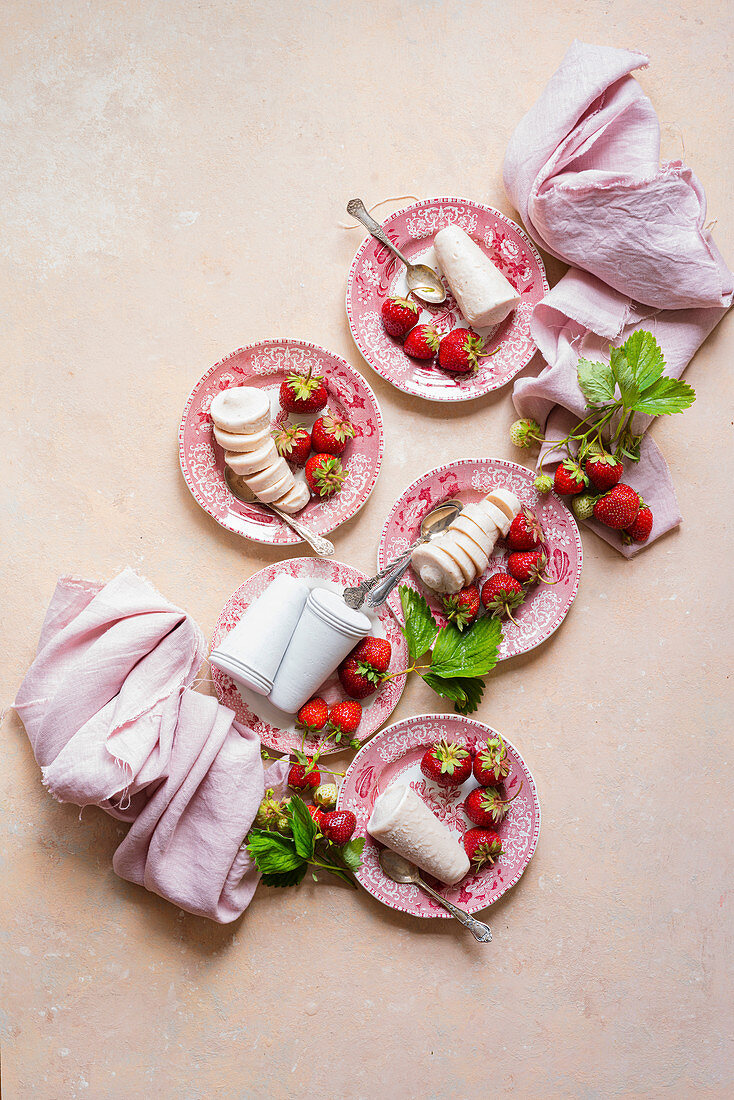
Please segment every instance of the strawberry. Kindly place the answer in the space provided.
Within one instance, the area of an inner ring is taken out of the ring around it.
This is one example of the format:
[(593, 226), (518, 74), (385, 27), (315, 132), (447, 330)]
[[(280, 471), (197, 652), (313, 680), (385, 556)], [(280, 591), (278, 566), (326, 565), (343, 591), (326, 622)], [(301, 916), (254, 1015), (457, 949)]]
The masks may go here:
[(261, 829), (265, 829), (276, 825), (277, 820), (281, 813), (281, 803), (273, 798), (273, 789), (269, 789), (265, 792), (265, 796), (261, 802), (254, 820), (254, 826)]
[(314, 697), (301, 707), (297, 714), (296, 727), (303, 729), (307, 734), (322, 731), (329, 717), (329, 709), (325, 701), (319, 697)]
[(522, 511), (513, 519), (508, 532), (507, 539), (508, 547), (514, 551), (523, 551), (535, 549), (544, 542), (543, 530), (534, 512), (523, 505)]
[(588, 478), (577, 462), (571, 459), (566, 459), (556, 467), (554, 478), (554, 489), (557, 494), (563, 496), (571, 495), (581, 492), (588, 484)]
[(358, 701), (351, 699), (333, 704), (329, 711), (329, 722), (336, 736), (338, 742), (343, 735), (351, 735), (356, 731), (360, 723), (362, 715), (362, 706)]
[(348, 842), (352, 836), (357, 824), (356, 817), (352, 811), (336, 810), (322, 815), (322, 830), (325, 836), (336, 845), (342, 845)]
[(286, 423), (279, 426), (273, 433), (273, 437), (278, 453), (288, 461), (298, 466), (304, 466), (311, 452), (311, 437), (307, 429), (300, 425)]
[(309, 805), (307, 808), (319, 830), (323, 832), (323, 812), (319, 805)]
[(476, 585), (471, 585), (460, 590), (457, 594), (443, 597), (443, 604), (447, 614), (448, 621), (453, 623), (461, 631), (475, 620), (480, 608), (480, 598), (479, 591)]
[(534, 481), (534, 486), (537, 492), (544, 495), (550, 492), (553, 487), (553, 479), (545, 474), (539, 474)]
[(357, 700), (374, 693), (381, 682), (389, 666), (391, 655), (391, 645), (386, 639), (369, 637), (362, 640), (339, 666), (338, 675), (346, 693)]
[(415, 325), (418, 319), (419, 309), (416, 303), (406, 298), (394, 297), (387, 297), (381, 308), (381, 316), (383, 327), (390, 336), (403, 339)]
[(479, 364), (479, 359), (488, 354), (485, 350), (485, 341), (471, 329), (456, 328), (447, 334), (441, 341), (438, 354), (439, 365), (445, 370), (455, 373), (470, 373), (476, 370)]
[(320, 772), (315, 766), (314, 762), (311, 758), (306, 758), (306, 763), (300, 763), (292, 764), (289, 770), (288, 777), (288, 785), (295, 789), (302, 790), (308, 788), (314, 788), (319, 786), (321, 779)]
[(467, 855), (477, 871), (486, 863), (493, 865), (498, 856), (503, 854), (501, 839), (495, 831), (479, 828), (472, 828), (465, 832), (463, 838), (464, 847)]
[(594, 506), (593, 515), (600, 522), (611, 528), (622, 530), (632, 526), (640, 509), (640, 497), (631, 487), (623, 483), (619, 483), (606, 494), (598, 499)]
[(318, 453), (310, 457), (306, 464), (305, 471), (307, 483), (314, 495), (322, 499), (330, 497), (340, 490), (347, 474), (339, 458), (326, 453)]
[(463, 803), (464, 810), (468, 818), (475, 824), (482, 827), (492, 826), (501, 823), (507, 812), (507, 807), (519, 794), (522, 787), (522, 783), (511, 799), (502, 799), (500, 791), (493, 787), (479, 787), (472, 790)]
[(594, 494), (588, 492), (584, 492), (574, 497), (571, 503), (572, 509), (577, 518), (583, 520), (589, 518), (593, 515), (594, 506), (598, 497)]
[(473, 773), (476, 780), (483, 786), (497, 786), (502, 783), (509, 773), (510, 763), (505, 745), (501, 738), (497, 736), (488, 739), (486, 747), (475, 755), (473, 763)]
[(309, 369), (308, 374), (290, 373), (280, 387), (279, 396), (281, 407), (288, 412), (309, 413), (318, 412), (327, 405), (328, 394), (324, 384), (323, 376), (316, 375)]
[(312, 796), (314, 801), (322, 810), (329, 811), (334, 809), (336, 805), (338, 794), (338, 787), (334, 782), (320, 784), (314, 791)]
[(511, 426), (509, 433), (511, 442), (518, 448), (530, 448), (532, 441), (542, 441), (541, 428), (536, 420), (529, 418), (524, 418), (514, 422)]
[(490, 577), (482, 587), (481, 596), (484, 607), (496, 617), (508, 617), (514, 622), (511, 612), (521, 604), (525, 597), (525, 591), (517, 580), (506, 572), (499, 572)]
[(548, 583), (546, 571), (547, 565), (547, 556), (543, 548), (529, 551), (515, 551), (509, 555), (507, 563), (507, 570), (510, 575), (523, 584), (531, 585), (541, 581)]
[(420, 766), (422, 773), (442, 787), (455, 787), (461, 785), (471, 774), (472, 762), (471, 755), (468, 750), (459, 744), (442, 739), (430, 747), (422, 757)]
[(372, 694), (376, 691), (378, 684), (361, 671), (360, 662), (352, 657), (348, 657), (339, 665), (338, 672), (339, 679), (347, 695), (354, 699), (362, 699)]
[(622, 536), (625, 544), (633, 541), (641, 543), (646, 541), (651, 533), (653, 522), (653, 514), (648, 505), (642, 503), (639, 511), (634, 521), (629, 527), (625, 528)]
[(373, 670), (381, 676), (387, 672), (390, 664), (391, 656), (391, 643), (385, 638), (370, 636), (357, 643), (359, 644), (351, 651), (350, 656), (371, 666)]
[(334, 414), (328, 414), (315, 421), (311, 434), (313, 449), (318, 452), (336, 455), (342, 454), (349, 439), (354, 438), (355, 430), (349, 421), (342, 417)]
[(422, 324), (413, 328), (405, 339), (404, 346), (404, 351), (411, 357), (422, 360), (428, 360), (434, 358), (439, 348), (440, 337), (436, 329), (432, 325)]
[(621, 479), (623, 472), (623, 464), (608, 453), (603, 452), (599, 454), (593, 454), (587, 458), (584, 466), (585, 472), (592, 486), (599, 491), (606, 492), (615, 486)]

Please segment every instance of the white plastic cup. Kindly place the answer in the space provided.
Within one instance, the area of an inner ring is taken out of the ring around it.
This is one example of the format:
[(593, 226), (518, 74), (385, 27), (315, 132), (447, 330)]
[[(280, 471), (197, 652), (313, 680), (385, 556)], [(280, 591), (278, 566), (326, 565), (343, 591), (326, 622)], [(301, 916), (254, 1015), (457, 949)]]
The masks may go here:
[(275, 707), (286, 713), (296, 713), (334, 671), (356, 644), (370, 632), (372, 624), (367, 615), (348, 607), (340, 593), (327, 589), (313, 589), (310, 593), (298, 623), (277, 672), (269, 698)]
[(304, 582), (285, 574), (279, 574), (263, 593), (250, 604), (239, 621), (211, 654), (211, 663), (259, 695), (267, 696), (272, 689), (277, 671), (301, 616), (309, 594), (309, 588)]

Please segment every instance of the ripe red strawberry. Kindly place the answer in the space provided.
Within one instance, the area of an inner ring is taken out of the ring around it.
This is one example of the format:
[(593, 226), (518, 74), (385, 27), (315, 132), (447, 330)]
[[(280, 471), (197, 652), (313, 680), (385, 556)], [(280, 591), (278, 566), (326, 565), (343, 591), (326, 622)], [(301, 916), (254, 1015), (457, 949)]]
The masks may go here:
[(369, 637), (360, 642), (338, 668), (338, 676), (346, 693), (356, 699), (361, 699), (375, 692), (388, 669), (391, 655), (391, 644), (385, 639)]
[(325, 836), (336, 845), (343, 845), (351, 839), (357, 824), (356, 817), (353, 812), (344, 810), (336, 810), (322, 815), (322, 830)]
[(522, 511), (512, 520), (507, 537), (507, 546), (514, 551), (533, 550), (543, 543), (544, 537), (542, 528), (534, 512), (523, 505)]
[(596, 519), (607, 526), (616, 529), (622, 530), (632, 526), (640, 510), (640, 497), (631, 487), (620, 482), (594, 504), (593, 514)]
[(571, 459), (566, 459), (556, 467), (554, 478), (554, 489), (557, 494), (562, 496), (573, 495), (582, 491), (588, 484), (588, 478), (577, 462)]
[(421, 760), (421, 770), (424, 775), (442, 787), (454, 787), (460, 785), (471, 775), (472, 761), (470, 752), (460, 744), (442, 739), (434, 744), (426, 751)]
[(470, 373), (476, 370), (479, 364), (479, 359), (488, 354), (485, 350), (485, 341), (470, 329), (455, 328), (441, 340), (438, 356), (439, 364), (442, 368), (453, 373)]
[(347, 474), (339, 458), (325, 453), (319, 453), (309, 457), (305, 468), (306, 480), (313, 494), (321, 499), (330, 497), (340, 490)]
[(348, 420), (336, 414), (328, 414), (316, 420), (313, 426), (311, 435), (313, 449), (318, 452), (336, 455), (342, 454), (349, 439), (353, 438), (355, 434), (354, 428)]
[(386, 332), (391, 336), (403, 339), (415, 325), (418, 319), (419, 309), (416, 303), (409, 299), (397, 297), (387, 297), (381, 308), (381, 319)]
[(653, 524), (653, 514), (649, 506), (643, 503), (633, 523), (623, 531), (623, 541), (627, 543), (632, 542), (645, 542), (648, 538), (651, 532)]
[(319, 806), (312, 805), (308, 805), (308, 810), (319, 829), (323, 832), (323, 812)]
[(440, 337), (437, 331), (433, 326), (426, 324), (420, 324), (413, 328), (406, 337), (404, 344), (404, 351), (411, 357), (422, 360), (433, 359), (439, 349)]
[(479, 591), (476, 585), (471, 585), (460, 590), (457, 594), (443, 597), (443, 602), (448, 621), (453, 623), (461, 631), (475, 620), (480, 608), (480, 598)]
[(492, 826), (501, 823), (507, 812), (507, 807), (519, 794), (522, 787), (522, 783), (516, 793), (509, 799), (503, 799), (499, 790), (493, 787), (479, 787), (472, 790), (463, 803), (465, 813), (474, 824), (483, 827)]
[(508, 556), (507, 569), (508, 573), (518, 581), (522, 583), (531, 585), (541, 581), (548, 583), (552, 583), (547, 580), (547, 556), (543, 548), (529, 551), (515, 551)]
[(296, 724), (299, 728), (303, 729), (308, 733), (320, 732), (324, 728), (329, 716), (329, 709), (325, 701), (319, 697), (314, 697), (302, 706), (298, 712)]
[(477, 871), (486, 863), (493, 865), (498, 857), (503, 854), (501, 839), (495, 831), (479, 828), (471, 828), (464, 833), (463, 841), (466, 853)]
[(273, 433), (274, 441), (279, 454), (289, 462), (299, 466), (304, 466), (311, 452), (311, 437), (306, 428), (300, 425), (286, 423), (279, 426)]
[(370, 636), (363, 639), (351, 652), (350, 656), (369, 665), (377, 673), (381, 676), (388, 671), (391, 658), (391, 643), (385, 638)]
[(324, 408), (328, 400), (328, 394), (323, 381), (323, 376), (315, 375), (310, 369), (307, 374), (290, 373), (281, 385), (279, 395), (281, 407), (287, 412), (310, 413), (317, 412)]
[(500, 572), (491, 576), (482, 587), (481, 596), (484, 607), (497, 617), (507, 616), (514, 622), (511, 612), (521, 604), (525, 597), (525, 591), (517, 580), (506, 572)]
[(482, 786), (497, 786), (502, 783), (509, 773), (510, 769), (510, 762), (505, 745), (501, 738), (497, 736), (488, 739), (486, 747), (478, 752), (474, 758), (473, 765), (473, 775)]
[(621, 479), (623, 472), (623, 464), (608, 453), (592, 454), (585, 462), (584, 469), (593, 487), (600, 491), (605, 492), (614, 487)]
[(300, 790), (308, 788), (315, 788), (320, 784), (321, 778), (319, 770), (314, 765), (314, 761), (307, 757), (307, 764), (298, 763), (291, 765), (288, 775), (288, 783), (292, 788)]
[(351, 735), (356, 731), (360, 723), (362, 715), (362, 706), (357, 700), (345, 700), (332, 705), (329, 711), (329, 722), (337, 737), (341, 735)]

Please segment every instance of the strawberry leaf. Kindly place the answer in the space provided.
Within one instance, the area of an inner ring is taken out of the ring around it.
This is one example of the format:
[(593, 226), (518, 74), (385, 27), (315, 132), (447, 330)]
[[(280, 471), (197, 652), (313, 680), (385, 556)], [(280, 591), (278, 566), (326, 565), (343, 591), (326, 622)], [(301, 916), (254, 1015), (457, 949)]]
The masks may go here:
[(616, 400), (614, 374), (609, 365), (601, 362), (593, 362), (582, 358), (578, 360), (577, 369), (578, 383), (589, 405), (594, 406), (603, 405)]
[(640, 392), (661, 377), (666, 364), (661, 350), (651, 332), (638, 330), (630, 335), (620, 349), (624, 354), (629, 365), (635, 376), (638, 388)]
[(653, 416), (680, 413), (692, 405), (696, 396), (692, 387), (683, 381), (663, 376), (646, 388), (642, 394), (637, 397), (633, 407), (636, 412)]
[(424, 654), (431, 646), (438, 632), (438, 626), (424, 597), (408, 586), (403, 584), (399, 590), (402, 608), (405, 619), (405, 626), (401, 628), (407, 642), (410, 658), (414, 661)]
[(431, 671), (434, 675), (445, 678), (462, 677), (476, 677), (486, 675), (496, 664), (498, 647), (503, 636), (499, 620), (488, 617), (478, 620), (468, 631), (462, 632), (451, 624), (440, 631), (434, 644), (431, 666)]
[(296, 851), (301, 858), (308, 860), (313, 856), (315, 840), (318, 833), (318, 828), (304, 802), (299, 796), (294, 794), (290, 799), (286, 812), (291, 826), (293, 841)]
[(299, 866), (287, 872), (271, 873), (262, 874), (262, 884), (275, 887), (287, 887), (299, 885), (306, 872), (308, 864), (303, 861)]
[(639, 396), (639, 390), (636, 379), (635, 371), (621, 348), (610, 347), (610, 366), (615, 380), (619, 388), (621, 403), (630, 410)]
[(443, 678), (428, 672), (421, 675), (426, 684), (440, 696), (451, 700), (455, 705), (455, 710), (461, 714), (471, 713), (477, 709), (481, 700), (484, 689), (484, 681), (480, 678), (459, 677)]
[(341, 847), (340, 852), (340, 856), (346, 867), (353, 872), (359, 870), (362, 865), (362, 861), (361, 857), (365, 844), (365, 838), (356, 838), (351, 840)]
[(293, 840), (276, 833), (253, 829), (248, 836), (247, 848), (254, 860), (259, 870), (264, 874), (279, 874), (292, 871), (299, 867), (303, 861), (297, 851)]

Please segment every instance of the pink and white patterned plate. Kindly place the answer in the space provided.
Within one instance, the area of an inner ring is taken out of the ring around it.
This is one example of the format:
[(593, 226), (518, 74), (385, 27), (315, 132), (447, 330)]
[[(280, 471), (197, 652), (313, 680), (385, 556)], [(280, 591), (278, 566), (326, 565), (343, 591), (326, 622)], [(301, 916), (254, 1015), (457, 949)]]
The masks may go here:
[[(448, 913), (415, 885), (396, 884), (384, 875), (379, 864), (380, 845), (369, 836), (366, 827), (377, 797), (395, 780), (409, 783), (439, 819), (460, 837), (471, 826), (460, 805), (477, 783), (472, 777), (458, 789), (442, 788), (421, 774), (420, 761), (427, 748), (442, 737), (461, 743), (471, 751), (497, 732), (474, 719), (449, 714), (412, 716), (387, 727), (358, 752), (347, 772), (339, 793), (338, 808), (351, 810), (357, 817), (356, 834), (366, 838), (362, 867), (357, 874), (358, 880), (373, 896), (390, 907), (421, 917), (449, 917)], [(535, 851), (540, 829), (540, 808), (534, 779), (519, 753), (505, 739), (511, 768), (504, 786), (509, 798), (520, 791), (510, 805), (506, 817), (497, 829), (503, 843), (503, 853), (494, 866), (485, 866), (477, 872), (472, 871), (454, 887), (435, 884), (442, 896), (471, 913), (488, 907), (518, 881)]]
[[(364, 358), (378, 374), (406, 393), (437, 401), (461, 401), (479, 397), (506, 384), (529, 362), (537, 348), (529, 332), (532, 309), (549, 290), (542, 259), (522, 228), (493, 208), (465, 199), (446, 197), (421, 201), (391, 215), (383, 226), (388, 237), (412, 262), (425, 262), (436, 268), (433, 240), (437, 231), (449, 224), (457, 224), (469, 234), (522, 295), (517, 309), (500, 324), (480, 331), (491, 349), (499, 349), (490, 357), (482, 360), (475, 374), (458, 376), (408, 357), (400, 341), (389, 337), (381, 325), (380, 310), (386, 296), (406, 294), (405, 267), (371, 236), (364, 241), (355, 255), (348, 277), (346, 308), (352, 335)], [(467, 326), (450, 291), (441, 306), (423, 307), (419, 322), (433, 324), (441, 333)]]
[[(491, 458), (462, 459), (431, 470), (409, 485), (393, 506), (383, 527), (378, 554), (379, 569), (406, 550), (418, 536), (422, 517), (442, 501), (457, 497), (465, 503), (480, 500), (492, 487), (506, 487), (536, 513), (546, 536), (548, 551), (548, 575), (555, 584), (537, 584), (513, 615), (518, 625), (503, 619), (503, 639), (498, 653), (501, 660), (529, 651), (542, 643), (556, 630), (566, 616), (577, 593), (583, 558), (581, 538), (573, 515), (553, 492), (542, 497), (534, 487), (535, 472), (509, 461)], [(423, 587), (410, 567), (402, 582), (425, 595), (439, 624), (446, 622), (440, 596)], [(498, 542), (484, 577), (505, 569), (508, 557), (504, 542)], [(389, 598), (388, 604), (402, 624), (404, 618), (397, 588)]]
[[(355, 438), (349, 442), (342, 458), (349, 474), (340, 492), (328, 500), (312, 500), (298, 516), (316, 533), (325, 535), (352, 517), (365, 503), (376, 482), (380, 470), (384, 447), (382, 416), (374, 393), (360, 374), (338, 355), (304, 341), (281, 339), (266, 341), (241, 348), (214, 365), (195, 386), (186, 403), (179, 431), (179, 451), (181, 468), (188, 487), (198, 504), (223, 527), (257, 542), (275, 545), (297, 544), (303, 541), (276, 516), (265, 509), (239, 502), (229, 491), (224, 478), (224, 450), (214, 441), (209, 410), (214, 395), (229, 387), (247, 385), (266, 390), (270, 397), (273, 420), (287, 419), (311, 426), (315, 417), (281, 414), (278, 398), (279, 386), (289, 372), (313, 370), (324, 375), (329, 397), (328, 408), (345, 415), (355, 428)], [(297, 478), (303, 478), (303, 471), (296, 471)]]
[[(339, 590), (356, 585), (365, 579), (365, 574), (348, 565), (332, 560), (315, 557), (299, 557), (272, 564), (255, 573), (232, 594), (219, 615), (212, 638), (211, 649), (216, 648), (225, 636), (237, 623), (248, 606), (282, 573), (302, 580), (314, 587), (333, 587)], [(244, 688), (239, 688), (229, 676), (212, 665), (212, 677), (219, 700), (235, 712), (237, 720), (253, 729), (264, 745), (286, 755), (302, 745), (302, 732), (295, 729), (295, 717), (277, 710), (263, 697)], [(404, 688), (406, 677), (402, 675), (386, 682), (375, 694), (362, 701), (363, 713), (355, 738), (362, 743), (385, 723), (396, 707)], [(373, 622), (373, 634), (388, 639), (392, 647), (390, 671), (408, 668), (407, 643), (387, 605), (377, 610), (364, 609)], [(335, 674), (322, 687), (320, 694), (328, 704), (347, 698)], [(315, 736), (307, 739), (306, 747), (314, 751), (323, 744), (323, 739)], [(337, 747), (322, 750), (322, 755), (341, 750)]]

